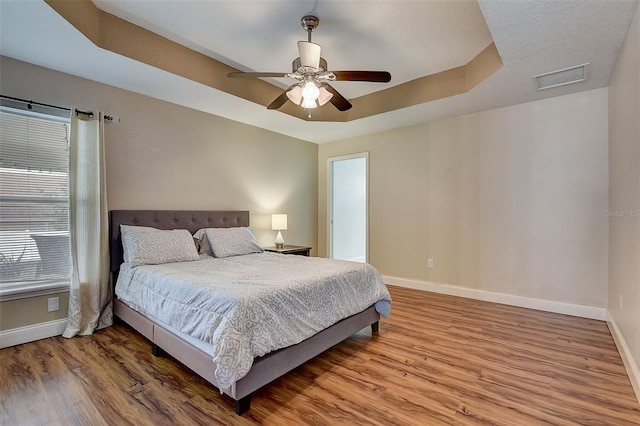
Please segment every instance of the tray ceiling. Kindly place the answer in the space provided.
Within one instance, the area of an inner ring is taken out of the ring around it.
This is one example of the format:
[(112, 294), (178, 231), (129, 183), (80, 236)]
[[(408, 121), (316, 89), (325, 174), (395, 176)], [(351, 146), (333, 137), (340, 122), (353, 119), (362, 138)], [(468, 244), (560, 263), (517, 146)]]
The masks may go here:
[[(306, 37), (299, 23), (300, 17), (310, 12), (320, 17), (320, 24), (312, 39), (321, 45), (330, 69), (390, 70), (393, 79), (389, 85), (354, 82), (335, 82), (335, 86), (346, 98), (355, 99), (376, 95), (393, 103), (394, 93), (382, 94), (409, 82), (467, 64), (493, 43), (502, 63), (501, 68), (469, 87), (469, 91), (438, 99), (418, 99), (413, 105), (403, 106), (397, 100), (393, 110), (353, 117), (345, 122), (313, 122), (277, 111), (269, 111), (259, 103), (184, 74), (135, 59), (135, 55), (100, 48), (85, 35), (89, 30), (79, 31), (44, 1), (0, 1), (0, 51), (3, 55), (118, 87), (309, 141), (320, 143), (492, 108), (607, 86), (637, 2), (625, 1), (534, 1), (504, 2), (492, 0), (470, 1), (151, 1), (95, 1), (93, 5), (113, 16), (228, 66), (245, 71), (289, 71), (291, 60), (297, 56), (296, 41)], [(533, 75), (590, 62), (589, 78), (586, 82), (538, 92), (532, 80)], [(263, 83), (277, 91), (292, 84), (289, 80), (270, 80)], [(397, 97), (404, 98), (411, 96), (406, 91)]]

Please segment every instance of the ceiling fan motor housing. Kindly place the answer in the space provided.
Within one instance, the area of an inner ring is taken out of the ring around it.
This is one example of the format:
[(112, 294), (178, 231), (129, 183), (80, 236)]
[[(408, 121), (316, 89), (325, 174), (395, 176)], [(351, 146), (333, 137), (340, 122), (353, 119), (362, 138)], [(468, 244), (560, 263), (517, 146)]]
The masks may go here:
[[(292, 72), (295, 73), (302, 66), (300, 58), (300, 56), (292, 61)], [(328, 70), (328, 67), (327, 62), (324, 58), (320, 57), (319, 71), (324, 71)]]

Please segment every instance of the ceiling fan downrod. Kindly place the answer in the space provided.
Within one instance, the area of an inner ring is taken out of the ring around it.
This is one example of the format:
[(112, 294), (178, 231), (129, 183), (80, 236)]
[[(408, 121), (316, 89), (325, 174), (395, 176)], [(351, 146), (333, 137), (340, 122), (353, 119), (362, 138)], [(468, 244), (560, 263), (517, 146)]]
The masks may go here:
[(306, 15), (301, 18), (301, 25), (303, 28), (308, 34), (308, 42), (311, 42), (311, 33), (316, 29), (319, 24), (319, 19), (317, 16), (311, 15)]

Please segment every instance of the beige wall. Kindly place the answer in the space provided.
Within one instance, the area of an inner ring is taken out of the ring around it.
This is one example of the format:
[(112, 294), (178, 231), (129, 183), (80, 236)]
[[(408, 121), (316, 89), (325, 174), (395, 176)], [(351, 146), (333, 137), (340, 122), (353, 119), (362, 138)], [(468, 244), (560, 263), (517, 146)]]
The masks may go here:
[(609, 112), (609, 155), (610, 185), (609, 208), (612, 214), (609, 219), (610, 227), (609, 287), (608, 292), (609, 298), (608, 311), (610, 318), (616, 323), (629, 350), (631, 361), (635, 363), (637, 394), (640, 399), (640, 376), (636, 376), (640, 370), (640, 216), (640, 136), (640, 7), (638, 7), (610, 83)]
[[(327, 254), (327, 161), (329, 157), (368, 151), (370, 156), (370, 227), (369, 260), (384, 275), (436, 283), (443, 283), (475, 289), (596, 307), (605, 307), (607, 302), (608, 219), (605, 215), (608, 203), (607, 88), (447, 119), (431, 123), (320, 145), (318, 157), (319, 183), (318, 239), (320, 256)], [(427, 258), (435, 259), (435, 269), (427, 269)]]
[[(250, 209), (252, 226), (261, 245), (272, 245), (276, 234), (271, 230), (270, 213), (280, 212), (288, 214), (288, 230), (282, 233), (287, 243), (313, 246), (315, 253), (317, 233), (317, 145), (94, 82), (2, 57), (0, 86), (2, 94), (62, 106), (74, 105), (80, 109), (99, 109), (120, 118), (122, 122), (107, 124), (105, 129), (108, 200), (109, 209)], [(24, 314), (23, 320), (11, 324), (27, 325), (39, 321), (32, 314), (37, 302), (25, 299), (13, 302), (22, 308), (14, 310), (15, 315)], [(0, 310), (7, 309), (2, 301)]]
[[(68, 310), (68, 292), (59, 293), (40, 296), (24, 299), (20, 299), (5, 301), (0, 303), (0, 331), (9, 330), (16, 328), (57, 320), (66, 319)], [(59, 311), (48, 312), (48, 298), (59, 297)]]

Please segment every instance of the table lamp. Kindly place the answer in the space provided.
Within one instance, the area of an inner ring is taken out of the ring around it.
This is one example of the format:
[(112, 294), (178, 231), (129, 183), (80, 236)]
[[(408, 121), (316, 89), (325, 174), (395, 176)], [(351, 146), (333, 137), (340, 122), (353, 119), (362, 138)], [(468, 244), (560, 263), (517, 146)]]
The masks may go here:
[(272, 214), (272, 230), (277, 230), (278, 232), (277, 236), (275, 240), (275, 244), (276, 248), (280, 249), (284, 248), (285, 243), (280, 230), (287, 230), (287, 214)]

